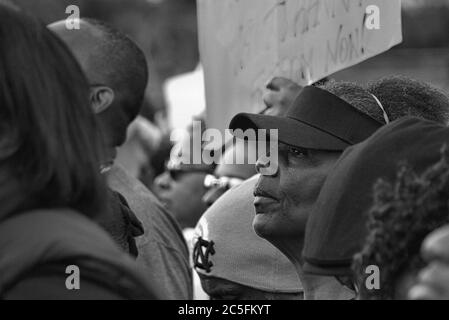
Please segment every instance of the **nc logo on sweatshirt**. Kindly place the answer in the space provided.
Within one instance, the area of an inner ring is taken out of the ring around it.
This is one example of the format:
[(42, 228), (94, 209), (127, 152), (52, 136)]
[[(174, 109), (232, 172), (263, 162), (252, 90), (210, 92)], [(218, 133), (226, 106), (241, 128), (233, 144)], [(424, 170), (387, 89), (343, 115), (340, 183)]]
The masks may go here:
[(208, 273), (211, 272), (211, 268), (214, 264), (209, 260), (210, 256), (215, 254), (214, 243), (213, 241), (209, 241), (205, 240), (201, 237), (199, 237), (196, 242), (194, 247), (193, 256), (194, 267), (204, 270)]

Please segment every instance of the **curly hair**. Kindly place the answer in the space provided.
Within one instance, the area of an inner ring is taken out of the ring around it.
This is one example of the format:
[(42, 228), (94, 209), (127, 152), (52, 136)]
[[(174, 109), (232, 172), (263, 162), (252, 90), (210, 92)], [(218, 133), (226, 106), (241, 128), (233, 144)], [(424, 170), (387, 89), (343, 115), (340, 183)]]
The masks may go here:
[(325, 82), (321, 82), (314, 85), (319, 88), (327, 91), (337, 96), (351, 105), (358, 110), (376, 120), (380, 123), (385, 123), (382, 112), (376, 101), (372, 95), (365, 88), (358, 84), (354, 82), (340, 81), (336, 81), (332, 79)]
[(381, 102), (387, 113), (391, 121), (406, 116), (413, 116), (445, 124), (449, 123), (449, 95), (442, 90), (428, 83), (403, 76), (388, 76), (371, 82), (366, 86), (366, 90), (377, 97)]
[[(354, 258), (353, 267), (360, 290), (359, 299), (393, 299), (397, 296), (396, 285), (403, 274), (419, 270), (423, 264), (420, 255), (421, 244), (425, 237), (434, 230), (449, 223), (449, 152), (447, 146), (444, 146), (441, 152), (442, 156), (440, 161), (429, 168), (423, 173), (419, 175), (405, 163), (400, 164), (396, 179), (393, 184), (380, 179), (375, 185), (373, 204), (369, 212), (368, 235), (363, 248)], [(370, 290), (364, 285), (369, 274), (365, 273), (366, 267), (372, 265), (378, 266), (380, 270), (380, 290)]]

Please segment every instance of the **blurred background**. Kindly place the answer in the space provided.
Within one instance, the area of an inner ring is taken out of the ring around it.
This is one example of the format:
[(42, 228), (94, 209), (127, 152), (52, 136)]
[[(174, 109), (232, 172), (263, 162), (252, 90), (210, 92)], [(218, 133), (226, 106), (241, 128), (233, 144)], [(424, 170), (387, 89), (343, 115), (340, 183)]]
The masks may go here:
[(402, 22), (404, 39), (402, 44), (385, 53), (364, 62), (358, 65), (335, 74), (331, 77), (342, 80), (354, 80), (362, 82), (392, 74), (401, 74), (429, 82), (443, 89), (449, 90), (449, 19), (447, 19), (449, 12), (449, 0), (433, 0), (429, 1), (419, 0), (402, 0)]
[[(203, 81), (199, 58), (197, 34), (196, 0), (13, 0), (16, 4), (38, 16), (46, 23), (67, 18), (66, 7), (70, 5), (79, 6), (82, 17), (101, 19), (108, 22), (134, 39), (145, 52), (150, 63), (150, 80), (147, 90), (145, 105), (137, 124), (130, 128), (128, 143), (119, 154), (119, 161), (126, 166), (128, 170), (148, 183), (162, 170), (171, 146), (168, 136), (170, 129), (185, 127), (191, 116), (200, 113), (205, 107)], [(388, 52), (348, 69), (334, 74), (331, 78), (363, 82), (391, 74), (403, 74), (430, 82), (449, 91), (449, 35), (449, 0), (403, 0), (403, 43)]]
[(141, 46), (150, 62), (150, 82), (148, 87), (147, 104), (143, 113), (147, 117), (152, 120), (157, 112), (166, 110), (166, 100), (163, 93), (163, 85), (166, 80), (176, 75), (194, 70), (199, 60), (197, 39), (196, 0), (12, 0), (18, 5), (41, 18), (47, 24), (59, 20), (67, 18), (66, 7), (70, 5), (77, 5), (80, 9), (81, 17), (88, 17), (106, 21), (127, 34)]

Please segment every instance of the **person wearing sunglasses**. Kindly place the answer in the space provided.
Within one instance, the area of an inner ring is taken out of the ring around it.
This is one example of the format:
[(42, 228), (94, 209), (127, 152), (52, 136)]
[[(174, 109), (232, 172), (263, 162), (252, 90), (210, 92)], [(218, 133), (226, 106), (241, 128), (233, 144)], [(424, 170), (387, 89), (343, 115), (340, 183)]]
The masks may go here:
[(221, 189), (227, 190), (237, 186), (241, 184), (243, 180), (238, 178), (234, 178), (226, 177), (226, 176), (218, 178), (213, 175), (209, 174), (205, 177), (204, 182), (204, 186), (207, 188), (217, 187)]
[[(207, 175), (213, 173), (215, 166), (203, 163), (197, 164), (188, 164), (193, 162), (183, 160), (193, 157), (191, 147), (193, 147), (192, 138), (193, 127), (190, 127), (187, 134), (173, 147), (165, 172), (158, 176), (155, 180), (154, 190), (157, 196), (165, 206), (173, 215), (183, 230), (195, 227), (199, 219), (206, 209), (206, 205), (201, 201), (207, 190), (204, 186), (204, 180)], [(206, 127), (202, 124), (202, 128)]]
[[(204, 179), (204, 186), (207, 190), (203, 198), (203, 202), (209, 207), (228, 190), (239, 185), (244, 181), (250, 178), (256, 174), (255, 168), (254, 164), (249, 163), (248, 158), (249, 153), (256, 151), (252, 144), (242, 143), (232, 143), (225, 151), (220, 162), (217, 166), (213, 174), (206, 175)], [(233, 164), (232, 158), (243, 153), (245, 157), (243, 164)]]

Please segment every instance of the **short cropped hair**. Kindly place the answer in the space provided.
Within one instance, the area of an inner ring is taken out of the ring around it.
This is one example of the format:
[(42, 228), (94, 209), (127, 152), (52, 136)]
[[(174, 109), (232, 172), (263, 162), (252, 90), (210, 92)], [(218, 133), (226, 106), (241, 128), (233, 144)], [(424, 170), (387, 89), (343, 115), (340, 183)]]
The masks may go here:
[(366, 90), (375, 95), (380, 101), (392, 121), (405, 116), (413, 116), (437, 122), (443, 124), (448, 124), (449, 120), (449, 97), (447, 93), (425, 82), (416, 80), (403, 76), (389, 76), (369, 83), (366, 87)]
[(138, 47), (136, 43), (127, 36), (104, 22), (92, 19), (81, 19), (101, 31), (103, 35), (97, 54), (91, 54), (89, 60), (89, 65), (92, 66), (97, 74), (108, 82), (107, 85), (120, 95), (120, 104), (123, 110), (128, 117), (130, 122), (136, 117), (140, 110), (144, 99), (145, 91), (148, 80), (148, 67), (146, 58), (144, 52)]

